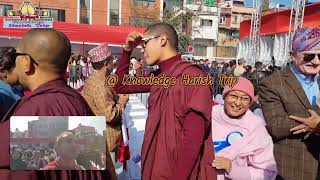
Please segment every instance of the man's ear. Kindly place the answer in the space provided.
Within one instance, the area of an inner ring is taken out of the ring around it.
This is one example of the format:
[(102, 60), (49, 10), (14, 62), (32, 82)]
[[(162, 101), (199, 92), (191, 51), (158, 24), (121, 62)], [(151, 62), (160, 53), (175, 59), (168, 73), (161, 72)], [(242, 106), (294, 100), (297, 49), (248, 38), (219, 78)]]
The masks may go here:
[(290, 55), (293, 61), (297, 61), (298, 57), (298, 53), (293, 52), (289, 52)]
[(23, 72), (27, 74), (31, 74), (34, 73), (34, 64), (33, 64), (30, 56), (26, 55), (25, 56), (21, 56), (20, 63), (22, 64)]
[(163, 47), (167, 44), (168, 40), (167, 36), (163, 35), (162, 35), (159, 37), (161, 42), (161, 47)]

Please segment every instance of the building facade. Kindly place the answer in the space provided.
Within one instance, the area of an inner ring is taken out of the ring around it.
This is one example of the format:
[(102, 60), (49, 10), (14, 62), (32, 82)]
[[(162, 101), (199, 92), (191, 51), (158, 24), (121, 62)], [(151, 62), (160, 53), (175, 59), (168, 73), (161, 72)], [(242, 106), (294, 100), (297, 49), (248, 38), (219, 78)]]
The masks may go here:
[(56, 118), (48, 117), (39, 117), (39, 120), (32, 121), (28, 122), (28, 133), (29, 137), (34, 137), (51, 138), (55, 137), (61, 133), (68, 130), (68, 117), (54, 117)]
[[(94, 24), (115, 25), (115, 26), (122, 25), (128, 26), (134, 23), (139, 20), (144, 20), (149, 18), (160, 19), (163, 6), (163, 0), (60, 0), (56, 1), (48, 0), (29, 0), (37, 8), (49, 11), (50, 15), (56, 21), (90, 24)], [(22, 4), (23, 0), (2, 0), (0, 3), (0, 16), (6, 16), (8, 10), (15, 10), (19, 9)]]
[(213, 59), (215, 56), (215, 52), (214, 50), (217, 43), (218, 37), (217, 38), (218, 32), (218, 8), (214, 1), (202, 0), (204, 1), (196, 0), (184, 0), (184, 8), (188, 13), (192, 13), (191, 27), (192, 27), (190, 35), (192, 40), (192, 50), (191, 54), (194, 59)]
[(217, 57), (228, 57), (233, 58), (237, 56), (237, 47), (239, 43), (239, 39), (240, 23), (245, 20), (251, 19), (253, 10), (255, 9), (251, 8), (245, 7), (244, 2), (244, 0), (222, 0), (218, 2), (220, 18), (219, 16), (219, 29), (218, 40), (217, 53)]
[(96, 133), (96, 129), (94, 127), (81, 125), (81, 122), (77, 127), (73, 129), (74, 134), (78, 137), (83, 136), (95, 135)]

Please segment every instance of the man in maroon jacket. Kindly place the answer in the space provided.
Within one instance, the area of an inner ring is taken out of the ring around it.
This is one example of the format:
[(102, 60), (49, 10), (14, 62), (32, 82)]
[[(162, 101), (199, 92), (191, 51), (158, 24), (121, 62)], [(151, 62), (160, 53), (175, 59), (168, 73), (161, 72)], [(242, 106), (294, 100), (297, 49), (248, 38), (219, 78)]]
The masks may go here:
[[(213, 148), (211, 136), (211, 109), (212, 95), (210, 85), (203, 85), (197, 86), (180, 84), (183, 75), (195, 76), (206, 75), (199, 67), (187, 62), (182, 61), (181, 55), (177, 53), (178, 39), (177, 33), (171, 25), (164, 23), (160, 23), (151, 26), (143, 34), (136, 32), (130, 33), (127, 38), (125, 47), (116, 74), (119, 78), (115, 88), (117, 92), (126, 94), (150, 92), (148, 111), (148, 115), (142, 150), (142, 180), (177, 179), (181, 180), (190, 179), (208, 179), (212, 180), (216, 179), (215, 169), (211, 165), (214, 158)], [(154, 85), (150, 84), (140, 85), (133, 85), (125, 79), (125, 75), (129, 73), (130, 56), (134, 48), (138, 46), (142, 42), (142, 52), (145, 60), (148, 65), (158, 65), (160, 69), (159, 73), (155, 75), (157, 78), (165, 76), (177, 79), (175, 85), (168, 88), (162, 85)]]
[(32, 29), (27, 32), (19, 43), (16, 55), (16, 62), (14, 71), (18, 72), (19, 83), (33, 92), (29, 95), (25, 96), (14, 105), (6, 116), (0, 123), (0, 180), (15, 179), (31, 180), (50, 179), (60, 179), (62, 180), (69, 179), (96, 180), (107, 179), (111, 176), (108, 171), (85, 171), (75, 170), (70, 172), (62, 170), (58, 172), (54, 171), (44, 172), (46, 171), (10, 171), (9, 147), (10, 129), (10, 116), (81, 116), (92, 115), (92, 112), (83, 97), (76, 91), (70, 88), (63, 79), (71, 53), (71, 45), (69, 39), (62, 33), (53, 29)]

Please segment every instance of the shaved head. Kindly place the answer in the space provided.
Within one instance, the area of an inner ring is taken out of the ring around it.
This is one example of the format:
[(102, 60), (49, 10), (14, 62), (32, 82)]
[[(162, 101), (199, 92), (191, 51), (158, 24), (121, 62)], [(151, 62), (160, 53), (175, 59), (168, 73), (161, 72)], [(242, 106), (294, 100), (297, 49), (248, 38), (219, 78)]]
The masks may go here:
[(146, 33), (154, 35), (158, 35), (165, 34), (167, 37), (169, 42), (172, 47), (173, 48), (177, 50), (178, 48), (178, 36), (176, 30), (175, 31), (174, 27), (167, 23), (161, 22), (162, 23), (157, 23), (152, 25), (145, 30), (145, 34)]
[(40, 68), (59, 74), (64, 74), (68, 65), (68, 61), (71, 55), (71, 45), (69, 40), (66, 35), (61, 32), (54, 29), (31, 29), (25, 34), (23, 38), (19, 43), (17, 51), (21, 53), (27, 53), (38, 63)]

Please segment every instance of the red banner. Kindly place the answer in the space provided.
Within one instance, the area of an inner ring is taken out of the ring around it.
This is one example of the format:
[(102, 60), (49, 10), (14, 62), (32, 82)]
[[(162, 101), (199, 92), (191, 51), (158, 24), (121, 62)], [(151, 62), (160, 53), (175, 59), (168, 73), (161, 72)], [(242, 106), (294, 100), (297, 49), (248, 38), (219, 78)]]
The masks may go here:
[[(291, 9), (287, 9), (289, 10), (285, 10), (265, 15), (261, 17), (261, 23), (260, 34), (258, 35), (270, 35), (274, 34), (285, 33), (289, 31), (290, 17), (291, 13)], [(305, 7), (305, 13), (304, 18), (303, 27), (320, 27), (320, 20), (319, 22), (320, 13), (319, 8), (320, 10), (320, 3), (315, 3)], [(240, 39), (250, 37), (251, 20), (248, 20), (241, 22), (240, 27)]]

